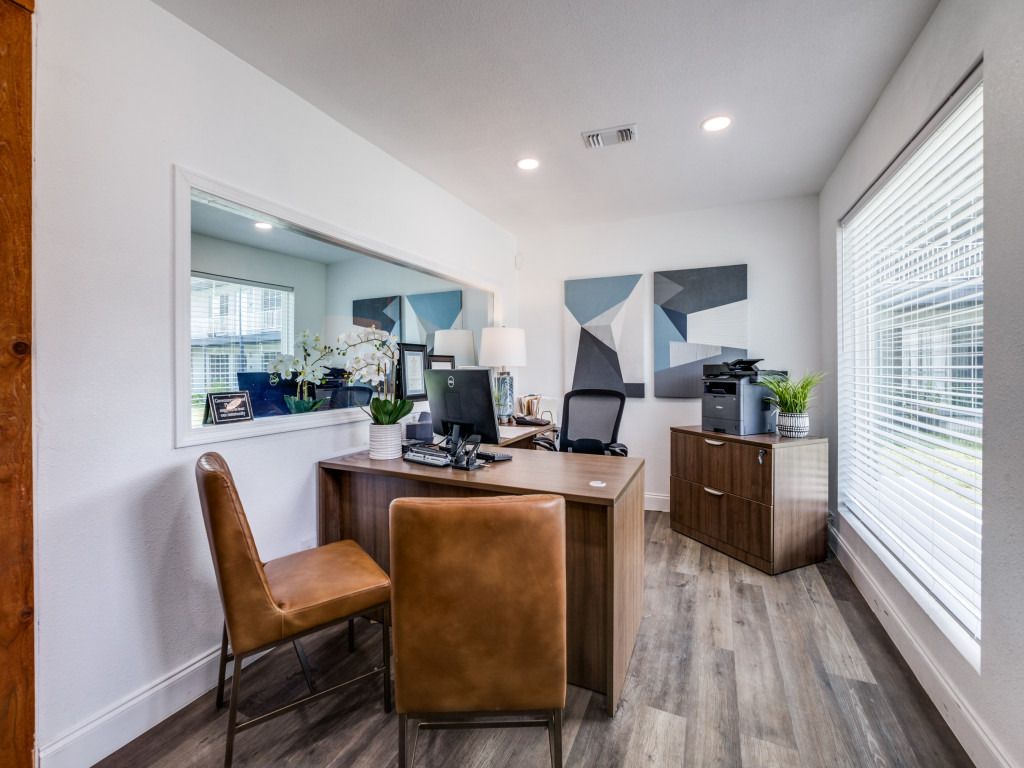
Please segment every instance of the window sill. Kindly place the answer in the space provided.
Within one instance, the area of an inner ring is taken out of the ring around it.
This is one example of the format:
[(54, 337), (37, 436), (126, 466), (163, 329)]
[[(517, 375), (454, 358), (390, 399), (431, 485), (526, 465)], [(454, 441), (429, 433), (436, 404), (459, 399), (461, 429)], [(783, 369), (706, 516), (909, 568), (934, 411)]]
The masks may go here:
[[(327, 411), (264, 417), (252, 421), (234, 424), (206, 425), (179, 430), (176, 436), (175, 447), (181, 448), (302, 430), (322, 428), (346, 424), (369, 423), (370, 417), (357, 407)], [(413, 414), (427, 410), (427, 403), (423, 401), (414, 403)]]

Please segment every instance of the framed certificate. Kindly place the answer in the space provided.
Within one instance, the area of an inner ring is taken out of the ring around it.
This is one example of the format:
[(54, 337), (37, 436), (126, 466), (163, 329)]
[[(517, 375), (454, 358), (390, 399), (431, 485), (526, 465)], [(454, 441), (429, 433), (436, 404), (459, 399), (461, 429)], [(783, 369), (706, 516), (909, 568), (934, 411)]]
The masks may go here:
[(417, 344), (399, 343), (399, 367), (398, 372), (400, 395), (403, 399), (414, 401), (426, 399), (424, 372), (427, 366), (426, 345)]

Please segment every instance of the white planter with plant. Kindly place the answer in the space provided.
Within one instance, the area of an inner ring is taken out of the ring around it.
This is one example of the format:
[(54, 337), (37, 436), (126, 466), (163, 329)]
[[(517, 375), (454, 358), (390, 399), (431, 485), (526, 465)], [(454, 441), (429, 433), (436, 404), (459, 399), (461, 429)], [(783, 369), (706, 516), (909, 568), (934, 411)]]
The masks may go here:
[(282, 379), (289, 380), (295, 375), (297, 382), (296, 396), (284, 395), (285, 403), (291, 413), (305, 413), (318, 410), (328, 404), (328, 399), (314, 399), (310, 385), (322, 384), (327, 373), (330, 360), (338, 351), (330, 345), (323, 344), (319, 335), (311, 335), (307, 328), (301, 335), (298, 341), (300, 350), (298, 355), (279, 354), (271, 366), (271, 383), (275, 385)]
[(808, 406), (814, 389), (823, 378), (824, 373), (810, 373), (798, 380), (791, 379), (787, 376), (767, 375), (760, 377), (758, 382), (772, 393), (768, 398), (779, 411), (777, 419), (777, 431), (780, 436), (794, 438), (806, 438), (810, 428)]
[(412, 411), (412, 401), (396, 398), (396, 373), (398, 357), (398, 339), (383, 331), (372, 328), (351, 333), (339, 341), (338, 353), (346, 358), (346, 367), (354, 379), (367, 383), (374, 387), (378, 394), (371, 399), (367, 413), (371, 419), (369, 430), (369, 455), (371, 459), (393, 459), (402, 457), (402, 425), (399, 421)]

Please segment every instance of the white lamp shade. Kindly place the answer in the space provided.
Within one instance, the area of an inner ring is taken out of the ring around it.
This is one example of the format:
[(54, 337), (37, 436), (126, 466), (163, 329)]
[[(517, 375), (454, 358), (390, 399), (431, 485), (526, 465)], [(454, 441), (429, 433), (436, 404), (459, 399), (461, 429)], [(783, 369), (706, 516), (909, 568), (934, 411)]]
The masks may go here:
[(496, 327), (482, 328), (479, 363), (484, 367), (520, 367), (526, 365), (526, 354), (525, 331), (520, 328)]
[(433, 354), (454, 356), (456, 366), (476, 365), (476, 353), (475, 349), (473, 331), (468, 329), (445, 329), (434, 332)]

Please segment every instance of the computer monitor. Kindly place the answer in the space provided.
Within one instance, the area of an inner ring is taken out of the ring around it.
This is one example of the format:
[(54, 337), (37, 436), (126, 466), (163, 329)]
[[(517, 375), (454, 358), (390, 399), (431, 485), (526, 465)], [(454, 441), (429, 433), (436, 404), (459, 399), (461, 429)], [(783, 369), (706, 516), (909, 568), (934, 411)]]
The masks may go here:
[(284, 400), (285, 395), (297, 396), (297, 383), (296, 379), (286, 380), (280, 380), (277, 385), (272, 385), (270, 381), (271, 374), (267, 372), (239, 372), (237, 376), (238, 388), (249, 392), (254, 417), (259, 417), (288, 414), (289, 413)]
[(483, 443), (498, 444), (499, 440), (497, 420), (491, 386), (489, 369), (467, 369), (463, 370), (424, 370), (426, 389), (434, 432), (443, 435), (451, 434), (453, 426), (459, 425), (461, 438), (467, 438), (474, 434), (479, 435)]

